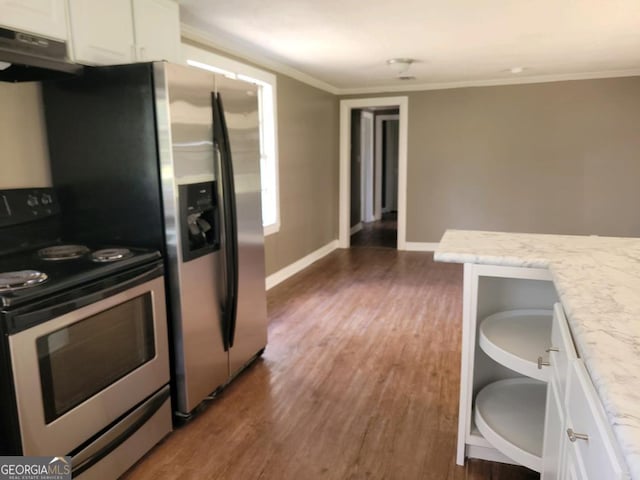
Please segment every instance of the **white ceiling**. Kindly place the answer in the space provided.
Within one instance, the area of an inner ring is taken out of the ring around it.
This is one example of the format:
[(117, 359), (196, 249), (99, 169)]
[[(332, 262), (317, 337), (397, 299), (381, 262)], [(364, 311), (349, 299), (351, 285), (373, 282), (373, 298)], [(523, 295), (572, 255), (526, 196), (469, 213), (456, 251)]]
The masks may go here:
[[(553, 79), (640, 75), (640, 0), (290, 0), (180, 0), (182, 23), (199, 31), (222, 48), (263, 62), (285, 65), (316, 79), (338, 92), (395, 90), (500, 83), (516, 83)], [(400, 81), (386, 64), (386, 60), (395, 57), (408, 57), (416, 59), (409, 72), (416, 80)], [(525, 67), (522, 73), (514, 74), (509, 71), (513, 67)]]

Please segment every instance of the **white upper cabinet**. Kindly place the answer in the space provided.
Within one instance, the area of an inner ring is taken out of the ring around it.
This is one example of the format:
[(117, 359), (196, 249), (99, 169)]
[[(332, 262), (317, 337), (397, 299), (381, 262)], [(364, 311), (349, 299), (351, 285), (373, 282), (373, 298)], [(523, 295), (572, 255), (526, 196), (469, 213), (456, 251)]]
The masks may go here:
[(135, 60), (135, 49), (133, 25), (131, 10), (131, 0), (69, 0), (70, 28), (75, 62), (90, 65), (104, 65), (130, 63)]
[(63, 40), (67, 40), (67, 30), (65, 0), (0, 0), (0, 26), (26, 32), (40, 35), (54, 39)]
[(167, 60), (176, 62), (180, 61), (180, 36), (179, 5), (172, 0), (69, 0), (70, 27), (74, 53), (74, 60), (78, 63), (92, 65), (105, 65), (122, 64), (143, 61)]
[(175, 62), (180, 62), (180, 34), (179, 7), (177, 3), (171, 0), (132, 0), (134, 27), (138, 61), (154, 61), (165, 60)]

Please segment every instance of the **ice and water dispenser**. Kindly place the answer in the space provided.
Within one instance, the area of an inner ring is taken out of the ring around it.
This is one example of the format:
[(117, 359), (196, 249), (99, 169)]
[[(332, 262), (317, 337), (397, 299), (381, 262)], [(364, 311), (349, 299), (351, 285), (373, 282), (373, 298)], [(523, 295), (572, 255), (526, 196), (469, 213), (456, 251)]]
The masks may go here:
[(217, 250), (220, 248), (220, 228), (219, 207), (217, 199), (215, 181), (180, 185), (179, 189), (182, 250), (183, 261), (188, 261)]

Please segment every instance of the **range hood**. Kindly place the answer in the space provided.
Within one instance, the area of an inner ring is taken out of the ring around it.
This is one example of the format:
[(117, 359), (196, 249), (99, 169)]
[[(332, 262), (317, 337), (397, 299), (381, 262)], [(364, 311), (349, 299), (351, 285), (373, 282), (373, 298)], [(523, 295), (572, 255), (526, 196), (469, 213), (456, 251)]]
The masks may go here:
[(13, 82), (30, 81), (36, 81), (61, 78), (77, 74), (82, 71), (83, 66), (68, 62), (66, 42), (49, 39), (36, 35), (0, 28), (0, 80)]

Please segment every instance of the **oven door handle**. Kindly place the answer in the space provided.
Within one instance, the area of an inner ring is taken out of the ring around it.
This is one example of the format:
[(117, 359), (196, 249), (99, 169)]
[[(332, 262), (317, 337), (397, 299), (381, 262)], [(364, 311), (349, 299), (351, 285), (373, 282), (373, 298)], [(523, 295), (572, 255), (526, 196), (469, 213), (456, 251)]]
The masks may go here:
[(70, 453), (72, 464), (72, 476), (74, 478), (94, 465), (121, 445), (134, 434), (164, 405), (165, 401), (170, 398), (170, 387), (167, 385), (142, 404), (129, 413), (124, 416), (119, 422), (114, 425), (92, 442), (87, 445), (86, 443), (74, 451)]
[(96, 282), (93, 291), (89, 285), (87, 295), (76, 298), (68, 299), (68, 292), (64, 292), (53, 297), (34, 304), (24, 309), (18, 309), (7, 316), (7, 325), (9, 334), (14, 334), (51, 319), (114, 295), (144, 283), (162, 275), (164, 268), (161, 262), (150, 268), (149, 265), (112, 277), (110, 286), (104, 288), (104, 282)]

